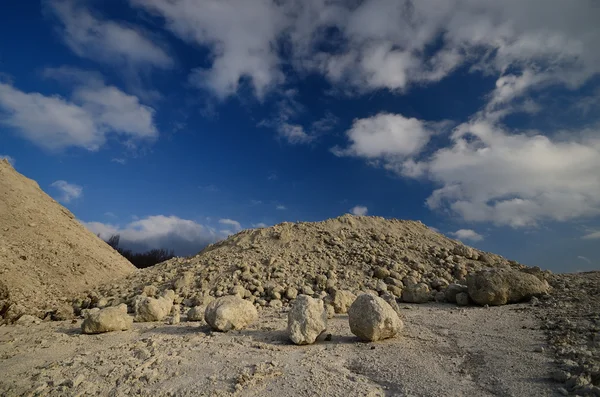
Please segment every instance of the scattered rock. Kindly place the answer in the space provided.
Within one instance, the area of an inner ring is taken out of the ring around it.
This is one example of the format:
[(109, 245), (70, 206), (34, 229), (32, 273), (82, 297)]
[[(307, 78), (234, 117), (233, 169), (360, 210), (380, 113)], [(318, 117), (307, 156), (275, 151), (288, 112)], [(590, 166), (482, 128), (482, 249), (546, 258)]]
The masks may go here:
[(463, 285), (454, 283), (449, 285), (448, 286), (443, 293), (445, 293), (445, 297), (447, 301), (452, 303), (456, 303), (456, 295), (460, 293), (467, 293), (468, 289), (467, 285)]
[(469, 296), (466, 292), (461, 292), (457, 294), (456, 294), (455, 298), (456, 300), (456, 304), (459, 306), (468, 306), (470, 301)]
[(135, 321), (138, 322), (148, 322), (163, 321), (170, 313), (172, 308), (175, 295), (174, 290), (166, 290), (160, 298), (144, 297), (137, 303)]
[(199, 306), (195, 306), (188, 310), (187, 315), (187, 321), (203, 321), (204, 319), (204, 314), (205, 310), (203, 307)]
[(23, 326), (42, 323), (41, 322), (41, 320), (37, 317), (30, 315), (25, 314), (20, 317), (15, 323), (17, 325), (23, 325)]
[(288, 335), (291, 341), (298, 345), (312, 344), (322, 332), (326, 330), (327, 326), (327, 314), (322, 300), (313, 298), (306, 295), (299, 295), (294, 302), (288, 314), (288, 325), (287, 329)]
[(127, 314), (127, 307), (124, 303), (116, 307), (109, 307), (92, 312), (89, 311), (82, 324), (82, 332), (85, 334), (95, 334), (116, 331), (129, 330), (133, 324), (133, 318)]
[(467, 279), (468, 293), (472, 300), (480, 305), (503, 305), (509, 303), (515, 303), (531, 299), (531, 297), (542, 295), (548, 293), (549, 287), (548, 283), (531, 274), (511, 269), (492, 268), (480, 271), (474, 274), (469, 275)]
[(237, 296), (224, 296), (212, 301), (207, 307), (205, 311), (205, 320), (214, 330), (221, 331), (238, 330), (244, 328), (258, 320), (258, 312), (252, 303)]
[(334, 290), (333, 293), (325, 298), (325, 304), (333, 306), (335, 313), (340, 314), (345, 314), (356, 298), (356, 296), (351, 291), (345, 290)]
[(375, 341), (395, 337), (404, 326), (398, 315), (390, 305), (381, 298), (368, 294), (360, 294), (348, 310), (349, 322), (351, 332), (362, 340), (367, 341)]
[(409, 303), (425, 303), (429, 301), (431, 297), (431, 293), (429, 288), (427, 284), (423, 283), (419, 283), (415, 284), (412, 284), (408, 286), (403, 290), (402, 295), (402, 301)]

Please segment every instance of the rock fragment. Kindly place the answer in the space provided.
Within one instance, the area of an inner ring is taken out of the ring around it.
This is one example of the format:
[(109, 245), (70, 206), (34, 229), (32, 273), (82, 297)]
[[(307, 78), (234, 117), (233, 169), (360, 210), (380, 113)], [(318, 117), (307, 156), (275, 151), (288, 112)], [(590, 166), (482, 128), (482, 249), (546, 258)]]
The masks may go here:
[(213, 301), (206, 307), (204, 319), (214, 330), (226, 332), (226, 331), (243, 329), (258, 320), (258, 312), (252, 303), (237, 296), (224, 296)]
[(82, 332), (85, 334), (95, 334), (116, 331), (127, 330), (131, 328), (133, 324), (133, 318), (127, 314), (127, 307), (124, 303), (115, 307), (109, 307), (95, 311), (88, 312), (82, 324)]
[(175, 294), (173, 290), (166, 290), (160, 298), (142, 297), (137, 303), (135, 321), (138, 322), (148, 322), (163, 321), (170, 313), (174, 302)]
[(362, 340), (367, 341), (375, 341), (395, 337), (404, 326), (398, 315), (390, 305), (381, 298), (368, 294), (360, 294), (348, 310), (349, 322), (351, 332)]
[(304, 345), (314, 343), (318, 336), (327, 329), (327, 314), (322, 300), (313, 298), (307, 295), (299, 295), (294, 302), (288, 314), (288, 321), (287, 332), (289, 337), (292, 342), (298, 345)]
[(509, 303), (515, 303), (530, 299), (534, 296), (539, 296), (548, 293), (549, 289), (548, 283), (531, 274), (511, 269), (492, 268), (480, 271), (467, 277), (468, 294), (474, 302), (480, 305), (503, 305)]
[(429, 288), (427, 284), (423, 283), (418, 283), (416, 284), (411, 284), (404, 289), (402, 293), (402, 301), (410, 303), (425, 303), (429, 301), (431, 297), (431, 293)]

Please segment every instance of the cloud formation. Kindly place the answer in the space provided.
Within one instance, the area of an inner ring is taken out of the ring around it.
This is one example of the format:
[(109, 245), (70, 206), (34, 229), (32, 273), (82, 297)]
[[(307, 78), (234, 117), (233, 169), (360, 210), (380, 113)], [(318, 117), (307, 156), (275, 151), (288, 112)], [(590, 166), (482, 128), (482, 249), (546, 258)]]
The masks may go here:
[(56, 95), (49, 96), (35, 92), (24, 92), (9, 84), (0, 82), (0, 123), (10, 127), (27, 139), (41, 147), (50, 150), (59, 150), (69, 147), (78, 147), (93, 151), (98, 150), (111, 134), (119, 135), (125, 138), (127, 143), (131, 145), (142, 140), (152, 141), (158, 137), (158, 131), (154, 122), (154, 110), (142, 104), (136, 96), (129, 95), (113, 86), (107, 85), (97, 76), (82, 78), (82, 71), (67, 69), (47, 70), (47, 76), (60, 76), (61, 80), (69, 75), (76, 84), (69, 99)]
[(81, 222), (90, 230), (99, 235), (102, 239), (107, 240), (111, 235), (120, 234), (120, 244), (125, 248), (140, 252), (156, 248), (173, 249), (177, 255), (182, 256), (196, 254), (207, 245), (222, 239), (226, 236), (208, 227), (191, 220), (182, 219), (175, 216), (156, 215), (137, 220), (122, 227), (98, 222)]
[(58, 180), (49, 185), (54, 188), (58, 191), (59, 195), (57, 199), (61, 202), (68, 203), (75, 199), (80, 198), (83, 194), (83, 188), (78, 185), (69, 183), (63, 180)]
[(136, 67), (149, 66), (164, 69), (172, 67), (174, 62), (164, 49), (158, 45), (156, 38), (136, 27), (115, 21), (105, 20), (95, 15), (86, 6), (86, 2), (74, 0), (46, 0), (47, 9), (60, 20), (62, 38), (70, 49), (79, 56), (110, 64), (125, 65)]
[(13, 157), (12, 157), (8, 155), (4, 155), (0, 154), (0, 160), (7, 160), (14, 168), (16, 161)]
[[(287, 0), (208, 0), (201, 2), (189, 0), (130, 0), (131, 4), (163, 18), (165, 27), (186, 41), (208, 48), (212, 56), (211, 65), (194, 70), (190, 78), (194, 84), (208, 89), (221, 98), (236, 94), (245, 79), (259, 97), (287, 82), (283, 70), (290, 67), (301, 73), (319, 73), (333, 83), (343, 85), (345, 91), (364, 92), (383, 89), (403, 92), (412, 85), (439, 81), (461, 66), (469, 65), (472, 71), (513, 76), (504, 80), (501, 89), (505, 98), (550, 82), (564, 84), (570, 87), (578, 86), (600, 70), (600, 32), (595, 29), (600, 13), (593, 0), (584, 0), (573, 3), (558, 0), (498, 1), (488, 0), (421, 0), (309, 1)], [(529, 77), (522, 79), (524, 71), (532, 73)]]
[(453, 236), (462, 241), (470, 241), (474, 242), (481, 241), (485, 238), (483, 236), (471, 229), (460, 229), (455, 232), (449, 233)]
[(349, 211), (354, 215), (363, 216), (367, 215), (368, 211), (368, 209), (366, 206), (362, 206), (358, 205), (354, 207)]

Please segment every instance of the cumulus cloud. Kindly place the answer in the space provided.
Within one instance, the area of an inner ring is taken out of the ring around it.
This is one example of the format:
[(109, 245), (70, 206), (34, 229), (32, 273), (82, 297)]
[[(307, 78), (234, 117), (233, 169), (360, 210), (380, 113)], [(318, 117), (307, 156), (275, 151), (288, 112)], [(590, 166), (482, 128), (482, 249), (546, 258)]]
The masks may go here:
[(59, 195), (57, 200), (64, 203), (68, 203), (75, 199), (80, 198), (83, 194), (83, 188), (78, 185), (69, 183), (63, 180), (58, 180), (53, 182), (50, 186), (56, 189)]
[(354, 215), (363, 216), (367, 215), (368, 211), (368, 209), (366, 206), (362, 206), (358, 205), (354, 207), (349, 211)]
[(191, 220), (182, 219), (175, 216), (156, 215), (134, 221), (122, 227), (120, 226), (97, 222), (82, 222), (87, 228), (105, 240), (116, 234), (120, 234), (120, 244), (125, 248), (138, 252), (156, 248), (173, 249), (177, 255), (194, 255), (207, 245), (218, 241), (226, 236), (208, 227)]
[(455, 232), (449, 233), (453, 236), (462, 241), (472, 241), (474, 242), (481, 241), (485, 238), (483, 236), (471, 229), (460, 229)]
[(403, 158), (418, 154), (428, 142), (433, 132), (426, 123), (414, 118), (407, 118), (398, 114), (381, 113), (369, 118), (355, 120), (352, 126), (346, 133), (351, 145), (344, 149), (337, 147), (333, 149), (334, 154), (341, 156), (357, 156), (369, 159), (386, 158)]
[(209, 68), (198, 68), (193, 71), (190, 77), (191, 84), (208, 89), (221, 98), (235, 94), (240, 86), (241, 80), (247, 77), (258, 98), (263, 97), (269, 88), (283, 81), (283, 74), (280, 69), (280, 61), (277, 55), (277, 39), (285, 25), (286, 17), (272, 0), (231, 0), (227, 1), (215, 0), (207, 0), (200, 2), (189, 0), (168, 1), (162, 0), (129, 0), (132, 4), (164, 18), (166, 28), (184, 40), (210, 48), (213, 62)]
[(579, 86), (600, 70), (600, 31), (595, 29), (600, 13), (593, 0), (582, 0), (574, 4), (560, 0), (497, 1), (489, 0), (451, 0), (442, 2), (435, 0), (400, 0), (332, 1), (210, 0), (199, 2), (188, 0), (130, 0), (131, 4), (162, 17), (167, 28), (183, 39), (208, 48), (212, 56), (211, 66), (193, 71), (191, 81), (212, 91), (221, 98), (235, 94), (244, 79), (248, 79), (260, 99), (270, 90), (285, 82), (282, 69), (291, 67), (301, 72), (319, 73), (334, 83), (341, 83), (348, 89), (363, 92), (379, 89), (402, 91), (415, 84), (439, 81), (461, 66), (469, 64), (472, 70), (491, 74), (520, 76), (519, 71), (529, 70), (533, 74), (524, 78), (506, 76), (499, 88), (505, 98), (523, 93), (539, 84), (558, 83), (573, 87)]
[[(220, 218), (219, 223), (226, 226), (231, 227), (234, 232), (238, 232), (238, 231), (242, 230), (241, 224), (237, 221), (230, 219), (221, 219)], [(228, 234), (232, 234), (234, 233), (230, 233)]]
[(277, 205), (276, 208), (276, 210), (287, 210), (287, 207), (284, 205)]
[(582, 239), (600, 239), (600, 230), (598, 231), (591, 231), (582, 237)]
[(13, 157), (12, 157), (8, 155), (1, 155), (0, 153), (0, 160), (7, 160), (14, 168), (16, 161)]
[(61, 24), (61, 35), (68, 47), (79, 56), (111, 64), (122, 64), (131, 65), (136, 67), (145, 65), (165, 69), (173, 66), (173, 60), (161, 46), (157, 45), (157, 40), (148, 33), (143, 31), (139, 28), (122, 23), (103, 19), (93, 14), (86, 6), (86, 2), (74, 0), (46, 0), (45, 4), (50, 12), (57, 17)]
[[(98, 150), (106, 142), (108, 134), (117, 134), (125, 137), (129, 144), (143, 140), (155, 140), (159, 133), (154, 123), (154, 110), (142, 104), (136, 96), (128, 95), (115, 87), (107, 85), (97, 77), (81, 81), (82, 74), (78, 71), (65, 69), (60, 71), (61, 79), (72, 71), (73, 81), (78, 83), (73, 89), (70, 100), (54, 94), (49, 96), (35, 92), (24, 92), (9, 84), (0, 83), (0, 123), (10, 127), (27, 139), (39, 146), (51, 150), (58, 150), (70, 147), (79, 147), (92, 151)], [(48, 76), (52, 75), (54, 71), (48, 70)]]
[(600, 142), (574, 137), (565, 141), (550, 138), (535, 132), (521, 133), (510, 133), (502, 128), (484, 121), (477, 120), (458, 127), (451, 137), (452, 145), (437, 151), (425, 162), (428, 178), (441, 185), (427, 200), (427, 205), (433, 209), (447, 208), (468, 221), (490, 221), (500, 225), (509, 225), (515, 227), (532, 226), (543, 220), (565, 221), (581, 217), (597, 216), (600, 212)]

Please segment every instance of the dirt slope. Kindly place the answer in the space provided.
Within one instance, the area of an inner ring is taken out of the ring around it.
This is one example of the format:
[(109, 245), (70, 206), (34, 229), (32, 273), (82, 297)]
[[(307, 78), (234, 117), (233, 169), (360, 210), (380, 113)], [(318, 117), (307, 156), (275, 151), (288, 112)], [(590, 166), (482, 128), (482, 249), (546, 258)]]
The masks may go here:
[[(0, 160), (0, 322), (15, 319), (24, 312), (42, 317), (49, 311), (55, 311), (54, 317), (68, 316), (70, 309), (69, 298), (75, 294), (106, 282), (120, 278), (135, 271), (134, 266), (78, 222), (72, 214), (40, 189), (37, 183), (20, 174), (5, 160)], [(65, 309), (56, 311), (60, 307)]]

